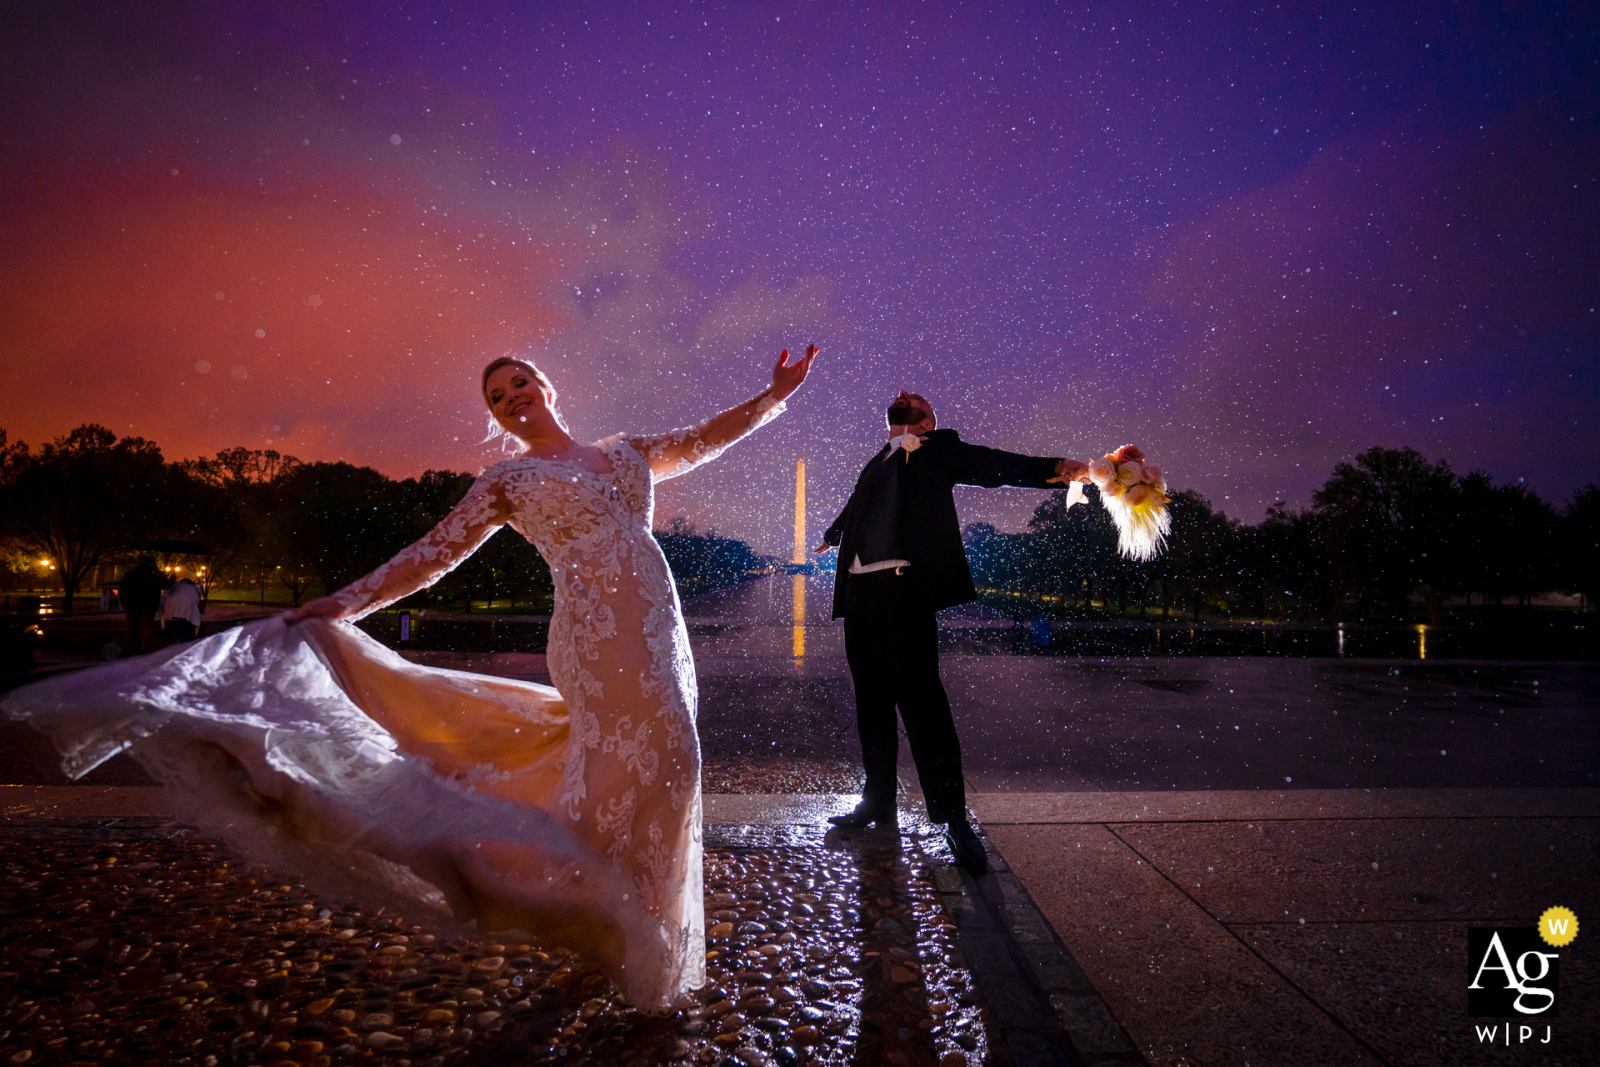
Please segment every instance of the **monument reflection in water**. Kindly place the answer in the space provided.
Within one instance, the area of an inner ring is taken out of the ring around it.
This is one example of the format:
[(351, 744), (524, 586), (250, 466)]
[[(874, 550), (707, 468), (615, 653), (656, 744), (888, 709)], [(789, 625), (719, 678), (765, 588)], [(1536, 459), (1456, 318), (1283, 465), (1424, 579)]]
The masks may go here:
[(805, 575), (796, 573), (793, 578), (792, 643), (792, 654), (797, 661), (802, 660), (805, 655)]
[[(805, 463), (802, 456), (797, 460), (794, 530), (793, 563), (797, 568), (808, 565), (808, 542), (806, 531)], [(798, 662), (805, 656), (805, 573), (797, 571), (793, 576), (792, 615), (792, 655)]]

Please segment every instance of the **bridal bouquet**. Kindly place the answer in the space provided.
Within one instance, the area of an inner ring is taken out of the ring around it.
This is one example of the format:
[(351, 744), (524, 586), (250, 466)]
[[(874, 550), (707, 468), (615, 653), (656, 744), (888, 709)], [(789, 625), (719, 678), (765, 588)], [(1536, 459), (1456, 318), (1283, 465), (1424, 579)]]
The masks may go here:
[[(1170, 531), (1171, 522), (1167, 509), (1166, 481), (1160, 468), (1145, 463), (1142, 452), (1136, 446), (1126, 445), (1089, 464), (1090, 479), (1099, 489), (1102, 502), (1109, 512), (1118, 531), (1118, 548), (1123, 556), (1137, 560), (1150, 560), (1160, 552)], [(1067, 508), (1087, 501), (1081, 482), (1070, 485), (1066, 504)]]

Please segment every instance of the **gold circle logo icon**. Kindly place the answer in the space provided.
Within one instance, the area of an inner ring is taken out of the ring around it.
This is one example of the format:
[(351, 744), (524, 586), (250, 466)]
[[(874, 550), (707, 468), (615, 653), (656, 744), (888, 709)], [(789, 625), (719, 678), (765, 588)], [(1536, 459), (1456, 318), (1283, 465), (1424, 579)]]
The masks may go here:
[(1539, 919), (1538, 931), (1542, 939), (1553, 947), (1563, 947), (1572, 942), (1577, 935), (1579, 926), (1578, 919), (1573, 911), (1563, 906), (1555, 906), (1546, 910)]

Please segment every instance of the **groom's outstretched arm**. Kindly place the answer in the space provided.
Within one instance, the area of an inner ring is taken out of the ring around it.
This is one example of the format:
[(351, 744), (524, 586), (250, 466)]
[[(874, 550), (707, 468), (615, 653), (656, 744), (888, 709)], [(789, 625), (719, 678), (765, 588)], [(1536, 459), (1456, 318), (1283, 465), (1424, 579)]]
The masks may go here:
[(992, 488), (1007, 486), (1030, 488), (1052, 488), (1059, 484), (1058, 469), (1062, 461), (1059, 457), (1033, 457), (964, 442), (958, 440), (952, 458), (952, 472), (955, 483)]

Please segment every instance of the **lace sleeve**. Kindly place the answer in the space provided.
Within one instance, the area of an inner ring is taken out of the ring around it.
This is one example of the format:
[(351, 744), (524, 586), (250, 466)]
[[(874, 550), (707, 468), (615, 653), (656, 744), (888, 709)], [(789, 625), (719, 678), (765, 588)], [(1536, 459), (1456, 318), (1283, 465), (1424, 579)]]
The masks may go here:
[(716, 458), (728, 447), (776, 417), (786, 409), (785, 403), (775, 399), (769, 389), (743, 404), (723, 412), (699, 425), (662, 434), (627, 438), (628, 443), (644, 456), (650, 466), (655, 482), (675, 477)]
[(479, 478), (455, 508), (426, 535), (369, 574), (333, 594), (347, 609), (346, 619), (354, 621), (418, 590), (432, 585), (466, 559), (508, 520), (510, 507), (497, 477), (491, 472)]

